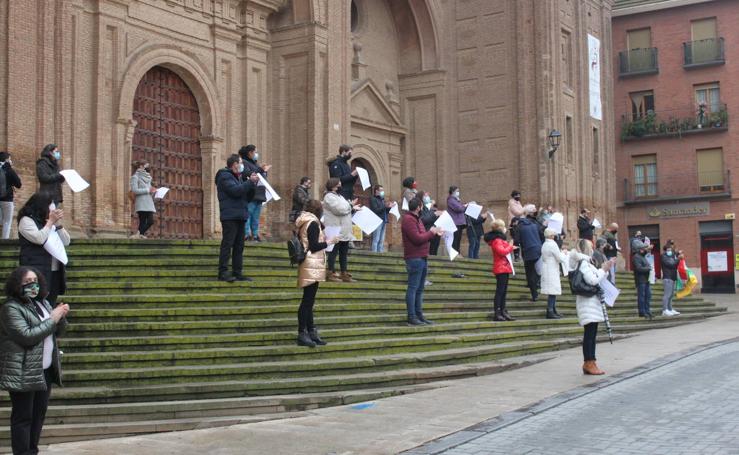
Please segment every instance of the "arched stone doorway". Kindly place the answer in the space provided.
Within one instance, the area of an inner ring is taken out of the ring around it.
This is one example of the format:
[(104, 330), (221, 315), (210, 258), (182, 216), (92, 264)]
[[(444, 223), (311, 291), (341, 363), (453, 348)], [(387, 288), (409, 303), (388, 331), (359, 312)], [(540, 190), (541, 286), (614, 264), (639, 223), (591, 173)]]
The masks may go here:
[(170, 189), (165, 199), (157, 203), (156, 223), (146, 235), (157, 238), (203, 238), (203, 196), (202, 173), (203, 166), (200, 142), (201, 124), (197, 101), (185, 81), (172, 71), (161, 66), (155, 66), (146, 73), (138, 84), (133, 100), (133, 118), (136, 124), (132, 141), (132, 162), (145, 159), (152, 165), (153, 185)]

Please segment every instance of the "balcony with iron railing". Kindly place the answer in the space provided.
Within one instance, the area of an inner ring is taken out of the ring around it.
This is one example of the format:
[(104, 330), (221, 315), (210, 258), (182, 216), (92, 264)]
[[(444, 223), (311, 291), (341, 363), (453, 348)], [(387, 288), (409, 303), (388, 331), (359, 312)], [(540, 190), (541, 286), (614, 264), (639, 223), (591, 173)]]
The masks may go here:
[(660, 175), (658, 179), (624, 179), (624, 204), (629, 205), (660, 202), (680, 202), (702, 200), (723, 199), (731, 197), (731, 175), (729, 170), (721, 171), (682, 173), (673, 173)]
[(628, 141), (669, 137), (681, 137), (685, 135), (722, 132), (727, 131), (729, 118), (727, 105), (720, 103), (712, 105), (699, 105), (695, 108), (678, 109), (672, 110), (649, 111), (645, 114), (636, 114), (632, 112), (621, 115), (621, 141)]
[(626, 51), (619, 52), (619, 77), (623, 78), (628, 77), (653, 74), (659, 73), (658, 58), (658, 52), (657, 48), (643, 48), (639, 49), (633, 49)]
[(725, 59), (724, 38), (712, 38), (702, 40), (683, 43), (684, 55), (684, 68), (688, 69), (709, 66), (725, 64)]

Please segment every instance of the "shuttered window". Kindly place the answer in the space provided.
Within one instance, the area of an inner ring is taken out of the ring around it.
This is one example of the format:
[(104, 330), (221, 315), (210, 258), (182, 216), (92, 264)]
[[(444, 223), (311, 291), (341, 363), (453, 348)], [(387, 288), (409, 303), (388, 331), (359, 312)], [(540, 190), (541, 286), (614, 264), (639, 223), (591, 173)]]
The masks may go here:
[(691, 22), (692, 41), (699, 41), (709, 39), (713, 39), (717, 37), (717, 31), (716, 18), (707, 18), (705, 19), (695, 20)]
[(645, 29), (632, 30), (627, 32), (627, 45), (629, 50), (651, 48), (651, 28), (643, 28)]
[(724, 191), (723, 151), (721, 148), (697, 151), (697, 163), (699, 188), (701, 192)]

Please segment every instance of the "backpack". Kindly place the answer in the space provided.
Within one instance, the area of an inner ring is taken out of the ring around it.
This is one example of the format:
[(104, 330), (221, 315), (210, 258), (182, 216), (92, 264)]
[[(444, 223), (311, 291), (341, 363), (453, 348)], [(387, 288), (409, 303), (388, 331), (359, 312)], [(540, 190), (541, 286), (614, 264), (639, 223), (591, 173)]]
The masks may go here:
[(583, 274), (581, 270), (581, 265), (584, 260), (580, 260), (578, 264), (577, 268), (569, 273), (568, 278), (572, 294), (587, 297), (592, 297), (600, 293), (600, 287), (597, 285), (594, 286), (587, 283), (584, 278)]
[(292, 238), (287, 241), (287, 248), (290, 260), (291, 266), (299, 265), (305, 260), (306, 256), (306, 251), (297, 235), (298, 234), (293, 234)]
[(5, 198), (8, 194), (7, 181), (6, 172), (3, 166), (0, 166), (0, 198)]

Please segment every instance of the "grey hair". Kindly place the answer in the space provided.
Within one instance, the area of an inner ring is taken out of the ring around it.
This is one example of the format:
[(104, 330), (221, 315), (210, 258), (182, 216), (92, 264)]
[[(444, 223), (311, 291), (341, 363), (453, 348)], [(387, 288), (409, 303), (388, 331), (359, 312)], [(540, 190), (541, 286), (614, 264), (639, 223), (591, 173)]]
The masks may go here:
[(533, 204), (528, 204), (523, 207), (523, 211), (524, 215), (530, 215), (536, 212), (536, 206)]
[(555, 238), (557, 234), (557, 233), (555, 230), (548, 228), (544, 230), (544, 237), (547, 238)]
[(593, 253), (593, 246), (591, 241), (587, 239), (580, 239), (577, 243), (576, 247), (577, 251), (581, 253), (590, 257), (592, 257)]

